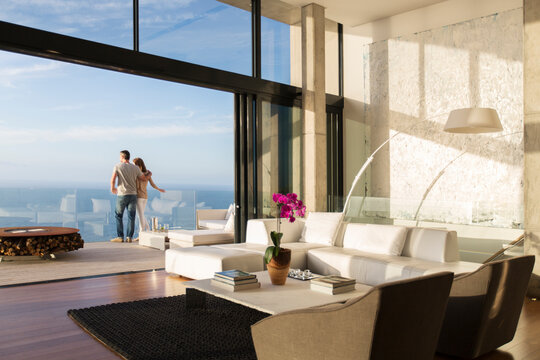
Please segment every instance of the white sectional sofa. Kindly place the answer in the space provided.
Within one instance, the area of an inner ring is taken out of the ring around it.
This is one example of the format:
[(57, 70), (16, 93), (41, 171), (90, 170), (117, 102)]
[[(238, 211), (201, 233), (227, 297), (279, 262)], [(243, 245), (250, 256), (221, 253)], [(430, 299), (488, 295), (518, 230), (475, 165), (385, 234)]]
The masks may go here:
[[(342, 223), (338, 213), (311, 213), (306, 221), (298, 220), (294, 223), (282, 222), (282, 247), (292, 249), (291, 268), (309, 269), (315, 273), (326, 275), (335, 274), (355, 278), (358, 282), (372, 286), (391, 281), (443, 271), (450, 271), (456, 274), (475, 271), (481, 264), (459, 261), (456, 231), (449, 231), (440, 229), (408, 228), (402, 226), (348, 223)], [(276, 219), (258, 219), (248, 221), (246, 236), (246, 243), (218, 245), (199, 247), (195, 250), (183, 249), (170, 249), (166, 251), (166, 271), (194, 279), (211, 278), (214, 272), (238, 268), (248, 272), (260, 271), (265, 268), (263, 257), (266, 248), (271, 242), (269, 233), (276, 229)]]

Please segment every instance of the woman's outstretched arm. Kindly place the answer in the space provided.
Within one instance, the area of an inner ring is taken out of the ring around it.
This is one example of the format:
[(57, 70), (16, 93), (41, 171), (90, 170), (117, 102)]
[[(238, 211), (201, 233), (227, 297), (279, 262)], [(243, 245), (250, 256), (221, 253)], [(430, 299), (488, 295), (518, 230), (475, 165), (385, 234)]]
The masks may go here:
[(159, 191), (163, 193), (164, 191), (165, 193), (165, 190), (158, 187), (153, 181), (151, 177), (150, 176), (149, 181), (152, 187)]

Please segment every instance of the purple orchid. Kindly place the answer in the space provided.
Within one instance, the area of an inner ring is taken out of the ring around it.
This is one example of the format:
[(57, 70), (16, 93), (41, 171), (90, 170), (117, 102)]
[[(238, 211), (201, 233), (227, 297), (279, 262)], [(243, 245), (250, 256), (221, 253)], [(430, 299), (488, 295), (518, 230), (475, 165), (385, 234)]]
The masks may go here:
[(282, 194), (278, 193), (274, 193), (271, 198), (276, 204), (278, 208), (277, 227), (277, 231), (271, 231), (271, 239), (274, 245), (267, 248), (264, 256), (265, 262), (268, 264), (274, 256), (278, 256), (280, 249), (280, 243), (283, 235), (280, 231), (281, 218), (285, 218), (292, 223), (296, 221), (296, 217), (303, 217), (305, 214), (306, 208), (302, 201), (298, 199), (298, 195), (294, 193)]

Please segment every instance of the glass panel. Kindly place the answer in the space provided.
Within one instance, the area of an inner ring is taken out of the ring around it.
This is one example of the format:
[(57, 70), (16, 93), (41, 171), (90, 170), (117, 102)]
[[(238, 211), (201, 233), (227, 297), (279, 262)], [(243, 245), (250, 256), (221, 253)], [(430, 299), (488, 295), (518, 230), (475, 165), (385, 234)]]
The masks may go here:
[(276, 192), (284, 193), (295, 192), (302, 199), (303, 178), (302, 143), (302, 132), (301, 109), (297, 107), (291, 107), (274, 104), (263, 100), (261, 108), (262, 128), (260, 147), (261, 153), (259, 172), (260, 186), (260, 202), (262, 206), (263, 217), (275, 216), (272, 212), (273, 207), (272, 194)]
[(168, 1), (140, 0), (140, 51), (206, 66), (247, 75), (251, 75), (251, 13), (215, 0), (183, 1)]
[(195, 228), (195, 209), (226, 208), (234, 201), (233, 184), (234, 180), (233, 105), (232, 94), (22, 55), (0, 52), (0, 159), (3, 175), (0, 179), (0, 227), (15, 226), (65, 226), (79, 228), (85, 242), (107, 241), (117, 235), (114, 214), (116, 198), (110, 191), (110, 181), (113, 167), (118, 161), (120, 149), (129, 149), (132, 158), (141, 157), (152, 172), (155, 184), (167, 191), (162, 193), (148, 185), (145, 218), (157, 217), (160, 224), (189, 229)]
[(301, 8), (283, 2), (269, 1), (261, 0), (261, 72), (262, 78), (273, 81), (298, 86), (302, 86), (301, 35)]
[(133, 48), (133, 2), (129, 0), (97, 0), (89, 1), (55, 0), (34, 1), (22, 0), (2, 0), (0, 8), (0, 20), (38, 29), (126, 48)]
[(261, 72), (262, 78), (286, 84), (290, 84), (290, 64), (291, 60), (290, 53), (290, 26), (286, 24), (267, 18), (261, 17)]

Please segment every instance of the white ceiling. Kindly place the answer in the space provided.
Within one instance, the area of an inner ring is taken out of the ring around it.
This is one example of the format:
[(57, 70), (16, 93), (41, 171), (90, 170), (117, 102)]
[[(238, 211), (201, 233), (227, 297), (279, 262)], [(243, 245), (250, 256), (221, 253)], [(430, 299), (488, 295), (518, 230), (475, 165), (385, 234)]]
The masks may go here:
[[(326, 8), (325, 13), (327, 18), (351, 27), (371, 22), (402, 13), (446, 1), (444, 0), (279, 0), (278, 2), (283, 2), (298, 7), (304, 6), (314, 2)], [(262, 0), (263, 8), (265, 3), (275, 2), (274, 0)]]

